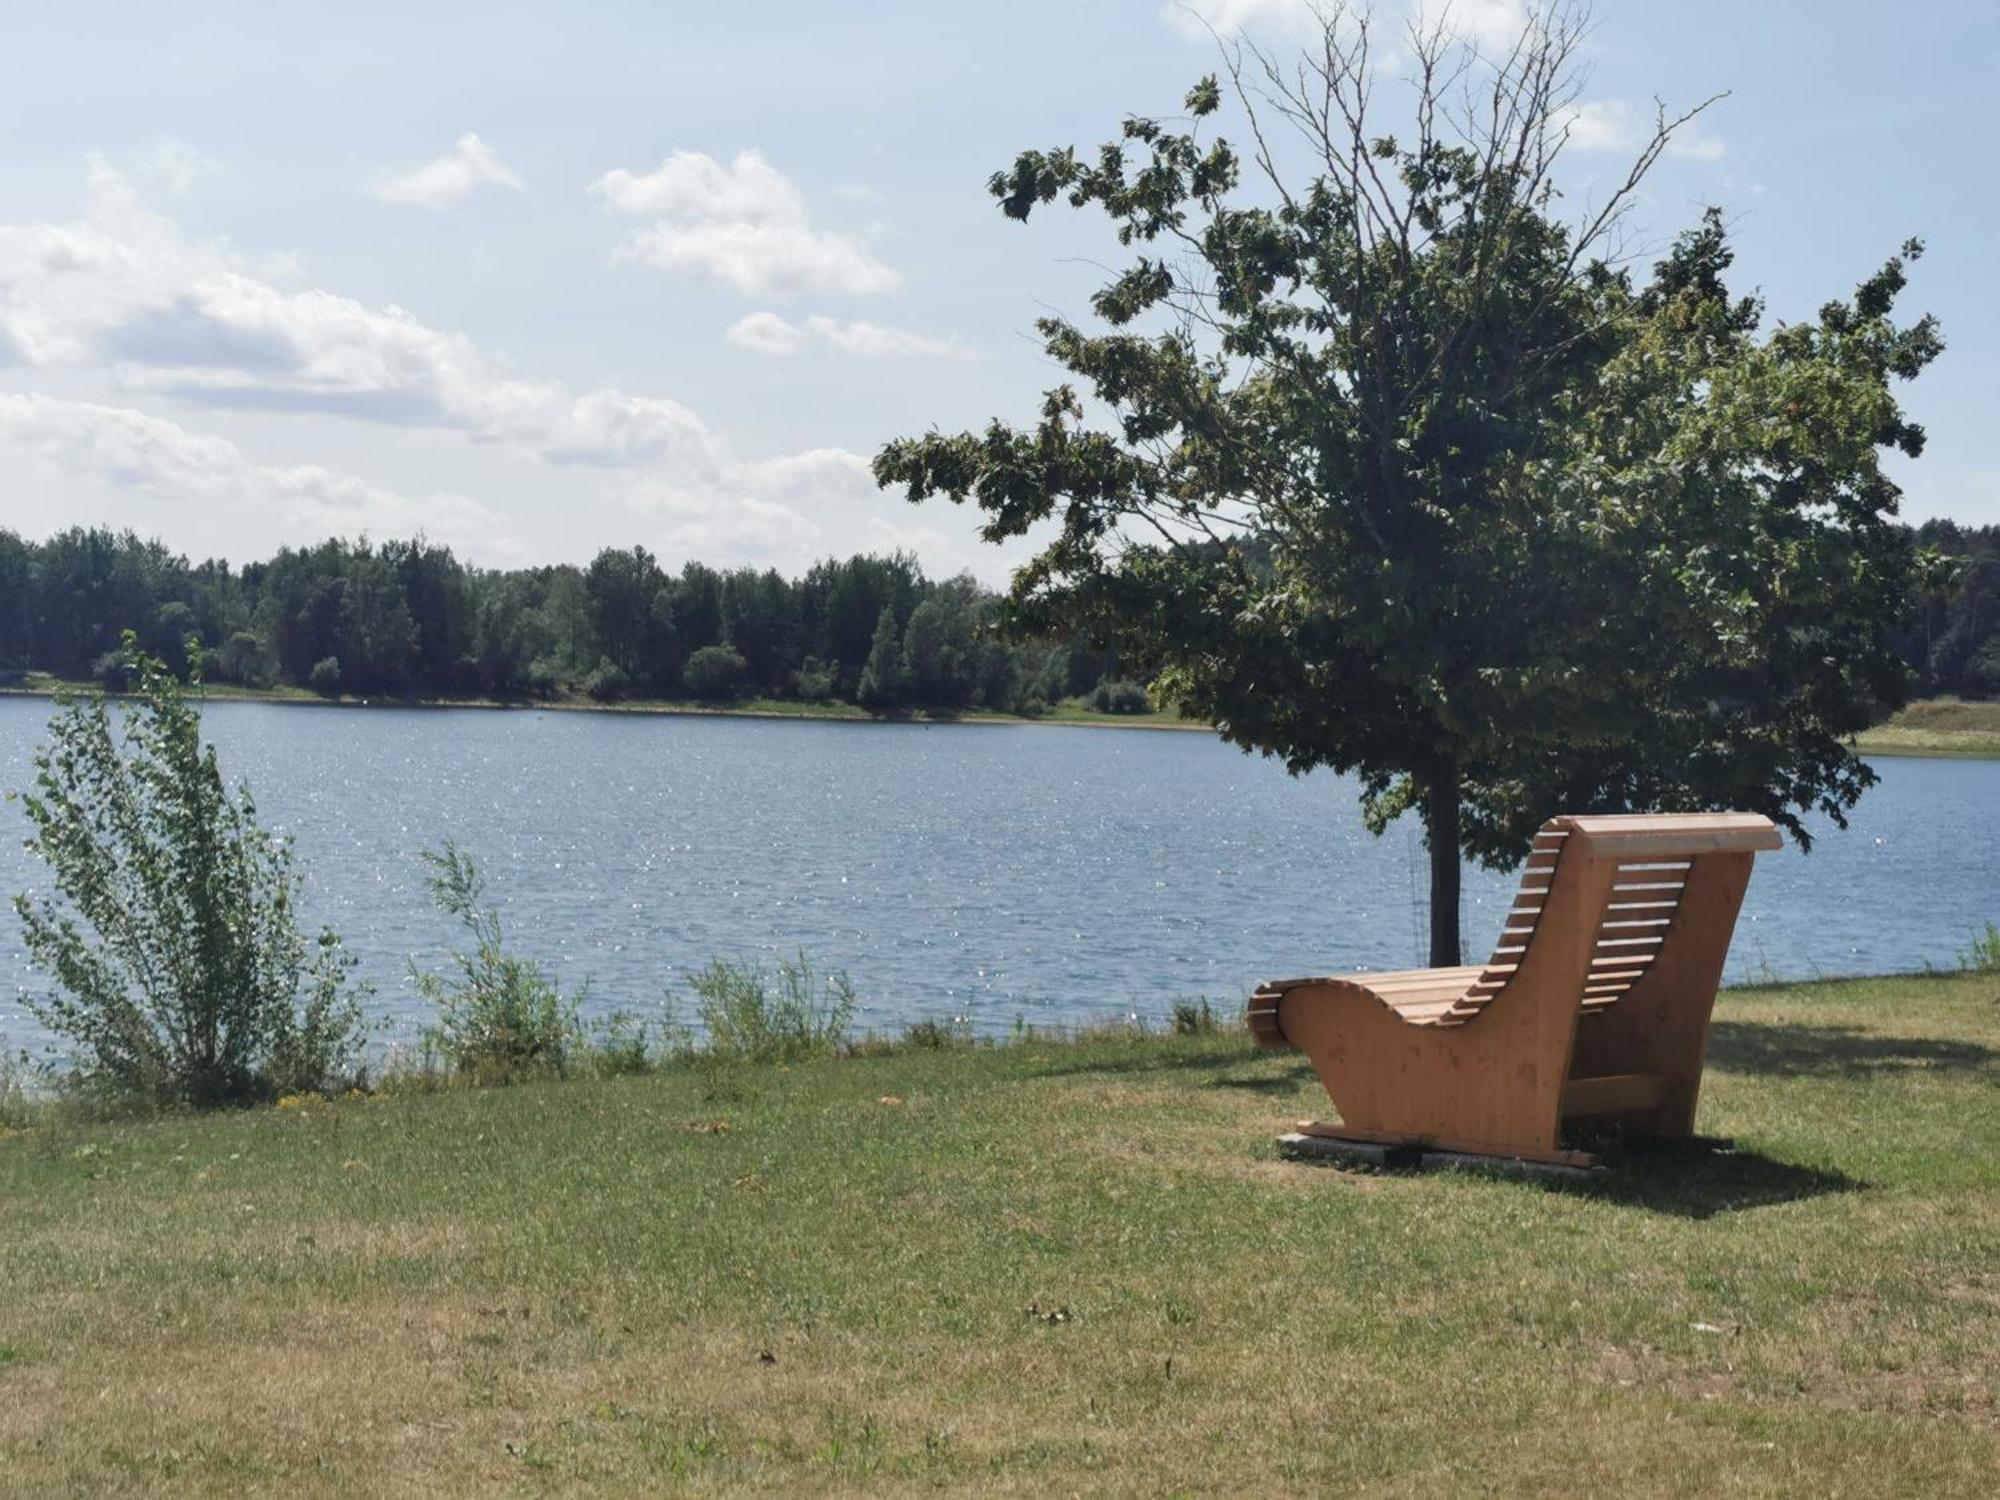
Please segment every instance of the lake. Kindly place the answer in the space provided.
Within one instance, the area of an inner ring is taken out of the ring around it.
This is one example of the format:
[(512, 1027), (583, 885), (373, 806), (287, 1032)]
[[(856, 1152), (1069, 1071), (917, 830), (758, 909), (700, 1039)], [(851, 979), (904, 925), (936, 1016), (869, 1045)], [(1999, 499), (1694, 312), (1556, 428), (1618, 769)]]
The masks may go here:
[[(590, 1010), (651, 1012), (713, 956), (769, 962), (801, 951), (851, 976), (862, 1002), (858, 1026), (888, 1031), (920, 1018), (963, 1019), (976, 1031), (1165, 1014), (1173, 1000), (1204, 997), (1233, 1010), (1262, 977), (1419, 964), (1424, 956), (1425, 853), (1412, 819), (1377, 840), (1361, 827), (1353, 782), (1324, 773), (1296, 779), (1205, 734), (1026, 725), (867, 724), (578, 712), (320, 708), (217, 702), (204, 717), (229, 775), (250, 778), (265, 820), (294, 833), (312, 919), (333, 923), (360, 957), (386, 1039), (409, 1039), (423, 1023), (407, 960), (438, 964), (455, 932), (430, 906), (416, 852), (451, 836), (482, 863), (513, 944), (545, 960), (566, 984), (591, 980)], [(1951, 964), (1975, 930), (2000, 917), (2000, 762), (1888, 758), (1846, 832), (1826, 827), (1812, 852), (1761, 856), (1731, 955), (1732, 978), (1872, 973)], [(0, 913), (0, 1040), (17, 1047), (43, 1040), (19, 999), (33, 982), (12, 912)], [(51, 709), (45, 699), (0, 697), (0, 789), (22, 788)], [(1475, 960), (1490, 946), (1515, 878), (1468, 870), (1464, 929)], [(44, 883), (46, 870), (19, 847), (26, 823), (17, 805), (0, 807), (0, 893)]]

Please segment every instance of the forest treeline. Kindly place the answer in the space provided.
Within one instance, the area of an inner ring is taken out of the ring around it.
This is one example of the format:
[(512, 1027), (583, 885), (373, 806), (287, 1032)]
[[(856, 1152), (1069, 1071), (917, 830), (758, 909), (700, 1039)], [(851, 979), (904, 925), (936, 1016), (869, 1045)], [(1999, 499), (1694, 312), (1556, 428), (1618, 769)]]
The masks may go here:
[(476, 569), (430, 541), (328, 541), (241, 566), (191, 561), (133, 533), (74, 528), (37, 543), (0, 529), (0, 674), (37, 672), (122, 686), (121, 632), (132, 629), (148, 652), (179, 663), (189, 636), (200, 639), (206, 680), (257, 689), (289, 684), (330, 695), (549, 698), (575, 693), (608, 702), (629, 698), (725, 700), (747, 697), (851, 701), (873, 709), (1034, 711), (1083, 694), (1123, 713), (1147, 708), (1143, 691), (1115, 680), (1113, 658), (1071, 642), (1004, 639), (996, 624), (1001, 599), (968, 577), (932, 581), (907, 553), (824, 561), (794, 580), (768, 569), (720, 570), (692, 561), (672, 572), (644, 548), (606, 549), (586, 566)]
[[(289, 684), (331, 695), (646, 698), (721, 700), (745, 697), (854, 702), (871, 709), (1035, 711), (1081, 695), (1114, 712), (1148, 708), (1143, 691), (1118, 679), (1116, 658), (1074, 641), (1009, 639), (998, 627), (1000, 597), (968, 577), (932, 581), (907, 553), (823, 561), (795, 579), (767, 569), (720, 570), (692, 561), (673, 572), (642, 547), (603, 550), (590, 564), (495, 570), (467, 566), (446, 547), (425, 541), (328, 541), (241, 566), (190, 560), (129, 532), (76, 528), (37, 543), (0, 529), (0, 674), (35, 671), (118, 686), (120, 633), (131, 628), (149, 651), (178, 662), (188, 636), (200, 638), (206, 679), (257, 689)], [(1913, 540), (1949, 560), (1918, 587), (1902, 644), (1920, 695), (2000, 696), (2000, 526), (1972, 528), (1935, 520), (1913, 530)]]

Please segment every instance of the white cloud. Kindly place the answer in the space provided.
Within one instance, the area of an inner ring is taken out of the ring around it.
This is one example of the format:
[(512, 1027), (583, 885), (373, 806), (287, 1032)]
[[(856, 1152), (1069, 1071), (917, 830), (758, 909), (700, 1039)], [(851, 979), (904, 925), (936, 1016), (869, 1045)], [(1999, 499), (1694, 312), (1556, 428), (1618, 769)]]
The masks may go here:
[(804, 331), (773, 312), (757, 311), (746, 315), (726, 330), (724, 336), (726, 342), (762, 355), (780, 357), (793, 355), (802, 347), (805, 339)]
[(437, 209), (460, 203), (480, 186), (497, 186), (519, 191), (525, 187), (521, 178), (502, 164), (492, 150), (476, 133), (468, 132), (459, 137), (453, 150), (422, 166), (383, 179), (374, 187), (374, 195), (383, 202)]
[(227, 440), (191, 433), (175, 424), (132, 409), (53, 399), (39, 394), (0, 394), (0, 438), (32, 454), (52, 469), (146, 490), (163, 498), (232, 497), (240, 491), (250, 464)]
[(431, 327), (398, 306), (373, 307), (326, 290), (280, 288), (217, 247), (194, 243), (140, 205), (124, 179), (99, 160), (92, 166), (90, 211), (81, 224), (0, 225), (0, 347), (30, 367), (103, 369), (126, 391), (166, 395), (192, 405), (325, 414), (401, 426), (448, 429), (482, 441), (516, 443), (552, 461), (626, 464), (664, 460), (707, 462), (715, 440), (691, 411), (673, 400), (606, 390), (577, 393), (551, 382), (522, 380), (499, 368), (465, 335)]
[(1489, 54), (1503, 52), (1514, 44), (1528, 27), (1530, 18), (1525, 0), (1415, 0), (1410, 9), (1412, 23), (1424, 33), (1443, 31)]
[(1692, 160), (1713, 161), (1722, 159), (1727, 153), (1726, 143), (1722, 137), (1702, 131), (1698, 121), (1692, 121), (1675, 132), (1667, 147), (1667, 155)]
[[(1557, 124), (1565, 133), (1568, 148), (1584, 152), (1612, 152), (1635, 154), (1646, 146), (1655, 128), (1657, 116), (1643, 111), (1627, 100), (1603, 99), (1582, 102), (1570, 108)], [(1714, 161), (1726, 156), (1726, 144), (1721, 137), (1702, 131), (1699, 118), (1680, 127), (1670, 139), (1665, 154), (1687, 160)]]
[(54, 473), (146, 492), (169, 501), (201, 500), (279, 506), (295, 521), (322, 531), (423, 530), (448, 542), (490, 538), (495, 519), (487, 508), (460, 495), (436, 495), (415, 499), (316, 465), (277, 467), (257, 464), (226, 439), (192, 432), (173, 422), (134, 409), (34, 395), (0, 394), (0, 441), (32, 454)]
[(742, 151), (728, 165), (700, 152), (676, 151), (651, 173), (638, 174), (619, 168), (606, 173), (589, 187), (614, 211), (655, 220), (631, 233), (614, 252), (614, 260), (649, 264), (666, 271), (697, 271), (751, 295), (804, 291), (867, 295), (892, 290), (901, 279), (856, 235), (814, 228), (799, 189), (756, 151)]
[(726, 341), (763, 355), (779, 357), (794, 355), (812, 338), (840, 352), (866, 358), (911, 356), (969, 358), (971, 353), (956, 342), (863, 321), (843, 321), (820, 315), (811, 316), (796, 325), (767, 310), (746, 315), (724, 333)]
[[(1189, 40), (1229, 39), (1248, 33), (1261, 33), (1273, 39), (1296, 40), (1318, 35), (1329, 20), (1349, 30), (1372, 13), (1368, 5), (1343, 5), (1337, 0), (1165, 0), (1160, 13), (1170, 28)], [(1380, 58), (1401, 57), (1405, 23), (1425, 33), (1441, 31), (1489, 55), (1508, 50), (1530, 24), (1530, 7), (1526, 0), (1411, 0), (1403, 7), (1384, 5), (1372, 8), (1373, 33)]]
[[(294, 281), (292, 272), (189, 237), (139, 202), (128, 180), (100, 161), (92, 164), (88, 212), (76, 223), (0, 224), (0, 361), (70, 387), (92, 382), (109, 394), (86, 401), (19, 395), (0, 397), (0, 443), (78, 479), (152, 495), (191, 498), (220, 516), (291, 518), (286, 535), (423, 530), (495, 561), (524, 551), (500, 515), (454, 494), (405, 495), (314, 462), (254, 461), (232, 442), (182, 426), (185, 410), (278, 413), (297, 420), (261, 424), (264, 442), (343, 444), (331, 422), (365, 424), (421, 439), (421, 471), (433, 471), (455, 441), (578, 472), (539, 485), (562, 538), (558, 551), (630, 540), (634, 515), (656, 528), (645, 541), (678, 554), (803, 568), (822, 552), (822, 538), (857, 539), (884, 504), (862, 455), (829, 446), (772, 458), (744, 458), (697, 412), (667, 397), (526, 378), (500, 366), (469, 336), (431, 326), (403, 307), (379, 306)], [(873, 325), (810, 317), (794, 325), (772, 314), (770, 323), (804, 340), (871, 353), (900, 351), (912, 336)]]
[(1277, 32), (1305, 33), (1319, 26), (1319, 7), (1311, 0), (1166, 0), (1160, 14), (1172, 29), (1191, 40), (1205, 41), (1214, 36), (1228, 37), (1259, 28)]
[(641, 175), (619, 168), (606, 173), (590, 187), (614, 209), (628, 214), (704, 220), (767, 223), (799, 223), (808, 217), (804, 201), (795, 185), (754, 150), (742, 151), (727, 165), (704, 153), (682, 150), (670, 154), (654, 172)]
[(891, 327), (860, 321), (841, 322), (825, 316), (813, 316), (806, 320), (807, 330), (840, 351), (868, 358), (907, 356), (969, 358), (969, 353), (954, 340), (937, 338)]
[(708, 487), (669, 481), (644, 481), (633, 490), (630, 504), (662, 524), (661, 543), (670, 550), (697, 557), (746, 553), (761, 563), (800, 571), (824, 552), (823, 539), (830, 533), (851, 541), (860, 523), (856, 511), (879, 504), (880, 496), (867, 458), (841, 448), (820, 448), (785, 456), (734, 463)]

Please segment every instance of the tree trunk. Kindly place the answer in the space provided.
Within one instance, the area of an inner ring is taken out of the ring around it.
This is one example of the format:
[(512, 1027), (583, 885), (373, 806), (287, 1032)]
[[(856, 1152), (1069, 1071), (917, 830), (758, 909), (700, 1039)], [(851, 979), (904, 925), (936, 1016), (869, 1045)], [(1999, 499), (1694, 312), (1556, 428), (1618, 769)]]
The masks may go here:
[(1461, 876), (1460, 859), (1460, 788), (1456, 767), (1445, 766), (1433, 773), (1426, 786), (1424, 816), (1430, 860), (1430, 966), (1449, 967), (1461, 964), (1460, 921)]

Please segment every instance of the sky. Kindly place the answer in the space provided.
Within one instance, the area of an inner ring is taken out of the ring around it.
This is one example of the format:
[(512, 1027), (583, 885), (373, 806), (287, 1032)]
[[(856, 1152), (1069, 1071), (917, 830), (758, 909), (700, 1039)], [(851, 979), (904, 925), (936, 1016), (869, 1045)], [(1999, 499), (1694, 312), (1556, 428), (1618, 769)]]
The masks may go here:
[[(1000, 581), (1025, 552), (981, 543), (974, 513), (876, 491), (867, 462), (892, 437), (1030, 418), (1061, 373), (1039, 349), (1033, 320), (1053, 310), (1079, 317), (1118, 251), (1098, 220), (1057, 208), (1020, 225), (1001, 216), (984, 183), (1024, 148), (1098, 144), (1128, 115), (1174, 116), (1189, 85), (1217, 65), (1217, 34), (1295, 49), (1311, 24), (1306, 0), (737, 1), (569, 4), (107, 4), (11, 5), (0, 63), (0, 526), (37, 538), (76, 524), (129, 527), (190, 555), (242, 561), (329, 535), (428, 536), (487, 566), (584, 561), (604, 546), (644, 545), (667, 560), (802, 569), (817, 557), (908, 547), (933, 571)], [(1912, 234), (1929, 243), (1902, 307), (1940, 317), (1948, 352), (1902, 395), (1931, 438), (1922, 460), (1894, 463), (1907, 517), (2000, 523), (2000, 304), (1991, 275), (2000, 215), (1988, 104), (2000, 79), (2000, 9), (1987, 4), (1600, 0), (1563, 183), (1579, 206), (1623, 169), (1656, 97), (1678, 108), (1726, 91), (1649, 178), (1629, 220), (1634, 251), (1658, 249), (1715, 204), (1733, 226), (1740, 286), (1762, 291), (1772, 320), (1803, 319), (1866, 276)], [(1520, 25), (1519, 0), (1459, 0), (1451, 23), (1489, 44)], [(1380, 0), (1377, 32), (1396, 33), (1423, 0)]]

